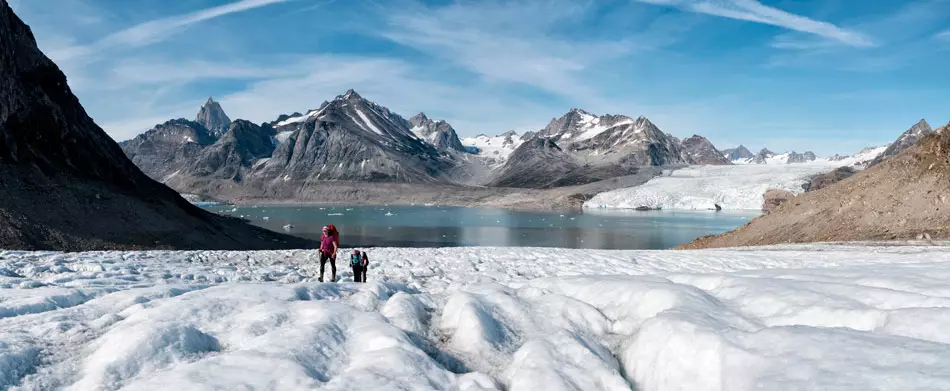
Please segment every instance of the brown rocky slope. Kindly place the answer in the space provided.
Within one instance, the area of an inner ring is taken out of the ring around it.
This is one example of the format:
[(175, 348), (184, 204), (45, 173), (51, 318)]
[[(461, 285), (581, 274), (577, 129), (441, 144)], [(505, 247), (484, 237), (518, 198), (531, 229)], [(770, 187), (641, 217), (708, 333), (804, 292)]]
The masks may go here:
[(38, 49), (31, 31), (13, 12), (5, 0), (0, 0), (0, 249), (22, 249), (75, 250), (165, 248), (192, 249), (258, 249), (288, 247), (309, 247), (309, 241), (253, 227), (239, 220), (217, 216), (191, 205), (171, 189), (148, 178), (123, 153), (119, 147), (86, 113), (67, 85), (65, 75)]
[(724, 234), (703, 237), (680, 247), (686, 249), (709, 248), (812, 242), (912, 239), (923, 237), (938, 239), (950, 239), (950, 132), (946, 125), (933, 134), (925, 136), (913, 147), (849, 178), (823, 189), (798, 195), (769, 214), (760, 217), (733, 231)]

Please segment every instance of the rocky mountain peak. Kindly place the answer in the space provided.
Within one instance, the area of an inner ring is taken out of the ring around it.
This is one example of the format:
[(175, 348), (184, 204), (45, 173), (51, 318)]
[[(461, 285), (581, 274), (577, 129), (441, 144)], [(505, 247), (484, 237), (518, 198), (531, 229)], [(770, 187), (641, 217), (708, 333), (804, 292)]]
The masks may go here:
[(723, 153), (718, 150), (709, 140), (702, 136), (698, 135), (694, 135), (681, 142), (685, 159), (687, 163), (693, 164), (710, 165), (724, 165), (731, 164), (730, 160), (725, 157)]
[(414, 126), (420, 126), (431, 121), (426, 115), (424, 112), (419, 112), (419, 113), (409, 118), (409, 122)]
[(463, 152), (468, 151), (462, 144), (454, 128), (444, 120), (433, 120), (427, 117), (424, 113), (420, 112), (408, 120), (413, 129), (411, 129), (414, 134), (440, 150), (453, 150)]
[(793, 151), (788, 154), (787, 163), (791, 164), (792, 163), (804, 163), (813, 161), (817, 159), (816, 155), (812, 151), (807, 151), (801, 155), (795, 151)]
[(353, 89), (348, 89), (344, 94), (339, 97), (339, 99), (346, 100), (363, 100), (362, 96), (359, 94)]
[(918, 141), (925, 136), (934, 132), (927, 121), (922, 119), (899, 136), (897, 140), (890, 144), (886, 150), (880, 155), (870, 162), (869, 167), (878, 164), (888, 158), (895, 156), (901, 152), (917, 144)]
[(219, 137), (225, 132), (226, 132), (231, 122), (230, 118), (226, 114), (220, 104), (209, 97), (205, 104), (201, 106), (196, 116), (195, 122), (202, 124), (215, 137)]
[(754, 158), (755, 156), (748, 148), (740, 144), (739, 146), (733, 149), (729, 149), (722, 151), (730, 161), (746, 160)]

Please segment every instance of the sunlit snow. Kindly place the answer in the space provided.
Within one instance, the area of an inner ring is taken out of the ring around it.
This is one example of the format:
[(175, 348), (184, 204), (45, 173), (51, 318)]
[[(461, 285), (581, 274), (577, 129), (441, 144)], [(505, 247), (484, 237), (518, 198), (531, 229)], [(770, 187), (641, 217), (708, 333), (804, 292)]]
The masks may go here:
[(950, 287), (950, 250), (945, 247), (890, 247), (810, 245), (711, 251), (602, 251), (526, 248), (370, 249), (369, 284), (350, 283), (351, 273), (342, 266), (339, 283), (316, 283), (316, 253), (309, 251), (213, 252), (104, 252), (96, 253), (0, 252), (0, 388), (19, 390), (212, 390), (256, 389), (405, 390), (877, 390), (950, 389)]
[(588, 208), (618, 208), (631, 209), (642, 207), (682, 210), (714, 210), (716, 203), (725, 209), (740, 210), (761, 210), (764, 193), (770, 189), (788, 190), (795, 194), (803, 192), (802, 186), (810, 176), (827, 172), (843, 166), (851, 166), (860, 170), (860, 164), (871, 160), (883, 152), (885, 147), (871, 148), (849, 157), (835, 161), (825, 158), (820, 158), (812, 162), (786, 164), (788, 155), (784, 154), (768, 159), (766, 164), (740, 164), (716, 166), (692, 166), (670, 171), (639, 186), (619, 189), (598, 194), (583, 205)]
[(365, 124), (370, 129), (377, 134), (383, 136), (384, 134), (369, 118), (362, 110), (357, 109), (356, 111), (359, 116)]

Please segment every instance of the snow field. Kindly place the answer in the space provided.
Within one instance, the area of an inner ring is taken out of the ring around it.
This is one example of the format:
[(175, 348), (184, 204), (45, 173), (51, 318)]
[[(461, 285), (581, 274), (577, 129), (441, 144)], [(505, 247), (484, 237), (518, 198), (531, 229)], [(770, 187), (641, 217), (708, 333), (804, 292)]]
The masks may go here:
[(695, 251), (603, 251), (527, 248), (371, 249), (370, 284), (348, 283), (352, 276), (341, 266), (338, 283), (317, 283), (312, 251), (209, 252), (170, 251), (69, 253), (0, 251), (0, 387), (15, 390), (190, 390), (233, 389), (580, 390), (879, 390), (950, 389), (950, 284), (950, 247), (871, 245), (779, 246), (747, 249)]
[(783, 189), (797, 194), (803, 192), (802, 186), (809, 176), (826, 172), (843, 165), (839, 161), (795, 164), (767, 165), (690, 166), (652, 179), (643, 185), (615, 190), (598, 194), (583, 205), (588, 208), (620, 208), (633, 209), (641, 206), (677, 210), (703, 210), (714, 209), (716, 203), (724, 209), (735, 210), (761, 210), (764, 193), (770, 189)]

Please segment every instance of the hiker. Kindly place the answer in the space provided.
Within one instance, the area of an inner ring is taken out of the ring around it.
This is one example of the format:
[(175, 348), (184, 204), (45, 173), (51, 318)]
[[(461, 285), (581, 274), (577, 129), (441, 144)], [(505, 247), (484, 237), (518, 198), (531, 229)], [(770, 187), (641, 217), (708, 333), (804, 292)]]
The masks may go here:
[(363, 279), (364, 272), (361, 251), (357, 249), (354, 249), (351, 255), (350, 260), (350, 265), (353, 271), (353, 282), (365, 282)]
[(334, 226), (324, 226), (322, 229), (322, 235), (320, 243), (320, 274), (319, 281), (324, 282), (324, 271), (326, 262), (329, 261), (330, 263), (332, 275), (331, 281), (336, 281), (336, 267), (335, 263), (336, 259), (336, 255), (339, 248), (338, 236), (332, 231), (336, 231)]
[(367, 254), (364, 250), (361, 253), (361, 269), (362, 275), (361, 282), (365, 283), (367, 280), (366, 275), (369, 263)]

